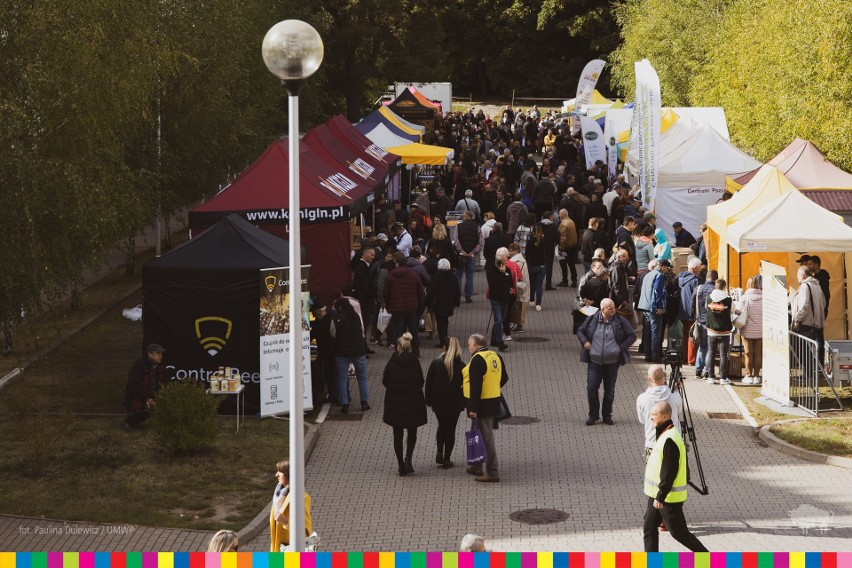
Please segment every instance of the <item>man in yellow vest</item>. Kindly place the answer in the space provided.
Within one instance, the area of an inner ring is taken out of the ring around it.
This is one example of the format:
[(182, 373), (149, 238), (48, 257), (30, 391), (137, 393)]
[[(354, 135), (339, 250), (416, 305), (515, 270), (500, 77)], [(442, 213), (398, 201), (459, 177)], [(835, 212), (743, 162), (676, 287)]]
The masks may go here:
[(468, 338), (468, 349), (471, 355), (470, 363), (463, 369), (463, 392), (469, 417), (477, 420), (479, 429), (486, 447), (487, 459), (484, 473), (480, 465), (468, 466), (467, 473), (474, 475), (477, 482), (499, 482), (498, 463), (493, 433), (495, 418), (500, 414), (500, 403), (501, 387), (507, 383), (508, 377), (503, 359), (500, 355), (487, 349), (488, 341), (483, 335), (475, 334)]
[(672, 411), (671, 407), (666, 401), (659, 401), (652, 409), (650, 419), (656, 428), (657, 440), (647, 462), (645, 471), (644, 490), (648, 503), (644, 518), (644, 547), (646, 552), (659, 552), (659, 535), (658, 528), (662, 519), (673, 537), (679, 542), (693, 552), (706, 552), (704, 545), (688, 530), (683, 512), (683, 505), (687, 498), (687, 461), (685, 444), (681, 435), (671, 421)]

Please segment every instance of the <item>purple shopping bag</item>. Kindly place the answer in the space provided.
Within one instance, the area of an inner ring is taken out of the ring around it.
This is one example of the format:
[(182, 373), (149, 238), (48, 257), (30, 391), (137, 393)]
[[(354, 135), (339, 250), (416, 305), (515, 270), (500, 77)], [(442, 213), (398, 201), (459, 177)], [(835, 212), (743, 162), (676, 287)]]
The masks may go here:
[(484, 441), (478, 426), (478, 421), (472, 418), (470, 430), (465, 433), (467, 449), (467, 463), (470, 465), (478, 465), (487, 462), (487, 453)]

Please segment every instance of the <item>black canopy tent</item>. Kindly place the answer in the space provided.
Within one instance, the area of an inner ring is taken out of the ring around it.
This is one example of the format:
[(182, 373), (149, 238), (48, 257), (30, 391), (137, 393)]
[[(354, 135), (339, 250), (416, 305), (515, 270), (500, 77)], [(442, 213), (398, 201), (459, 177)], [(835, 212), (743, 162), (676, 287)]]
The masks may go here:
[[(162, 257), (151, 260), (143, 266), (143, 344), (160, 343), (167, 350), (165, 360), (168, 378), (178, 380), (197, 380), (208, 382), (211, 374), (223, 366), (238, 370), (245, 388), (246, 414), (253, 414), (259, 410), (259, 312), (260, 268), (289, 266), (288, 242), (256, 227), (236, 214), (231, 214), (191, 240), (184, 243)], [(222, 412), (235, 412), (233, 400), (228, 396), (222, 406)], [(304, 246), (301, 252), (302, 262), (306, 263)]]

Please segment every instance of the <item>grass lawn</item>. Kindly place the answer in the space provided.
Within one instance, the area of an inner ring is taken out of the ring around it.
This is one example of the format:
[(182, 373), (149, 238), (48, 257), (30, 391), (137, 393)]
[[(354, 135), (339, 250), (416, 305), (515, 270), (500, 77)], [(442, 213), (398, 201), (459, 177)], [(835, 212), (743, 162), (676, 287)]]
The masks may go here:
[(844, 457), (852, 457), (852, 418), (832, 418), (820, 420), (808, 420), (774, 425), (769, 429), (773, 434), (788, 442), (810, 450), (832, 455)]
[[(288, 421), (247, 417), (238, 435), (234, 435), (235, 417), (217, 417), (220, 430), (213, 449), (195, 456), (171, 457), (154, 445), (153, 424), (126, 433), (120, 426), (124, 416), (122, 401), (128, 370), (141, 348), (142, 324), (122, 318), (121, 309), (141, 303), (141, 292), (137, 292), (29, 367), (5, 387), (0, 398), (0, 434), (4, 442), (0, 457), (0, 513), (106, 523), (112, 522), (197, 529), (240, 529), (266, 505), (274, 488), (274, 465), (288, 456)], [(16, 337), (20, 360), (30, 357), (130, 291), (141, 277), (127, 278), (119, 270), (83, 292), (83, 308), (71, 313), (67, 303), (24, 328)], [(15, 357), (1, 358), (7, 368), (14, 367)]]

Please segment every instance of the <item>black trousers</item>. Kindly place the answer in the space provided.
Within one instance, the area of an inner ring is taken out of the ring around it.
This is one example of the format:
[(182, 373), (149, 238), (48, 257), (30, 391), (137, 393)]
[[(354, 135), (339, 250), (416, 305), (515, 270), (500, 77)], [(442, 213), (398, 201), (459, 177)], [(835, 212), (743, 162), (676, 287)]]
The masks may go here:
[(659, 535), (658, 528), (661, 521), (665, 521), (665, 525), (674, 539), (693, 552), (707, 552), (707, 549), (688, 529), (683, 512), (683, 503), (664, 503), (662, 509), (658, 510), (653, 507), (654, 499), (649, 497), (645, 514), (643, 527), (645, 552), (659, 552)]
[[(394, 449), (399, 465), (402, 466), (406, 461), (410, 462), (412, 458), (417, 438), (417, 427), (411, 428), (393, 427)], [(407, 440), (404, 458), (403, 455), (403, 435), (406, 430), (407, 432)]]
[(441, 316), (436, 314), (435, 316), (439, 341), (444, 345), (446, 341), (448, 336), (448, 330), (449, 316)]
[(436, 437), (437, 445), (437, 454), (442, 456), (445, 461), (449, 461), (454, 447), (457, 424), (460, 413), (450, 414), (436, 414), (438, 425)]
[(572, 248), (565, 251), (568, 258), (560, 258), (559, 262), (562, 275), (562, 281), (567, 282), (568, 269), (570, 269), (571, 279), (575, 284), (578, 282), (576, 266), (577, 258), (577, 248)]

